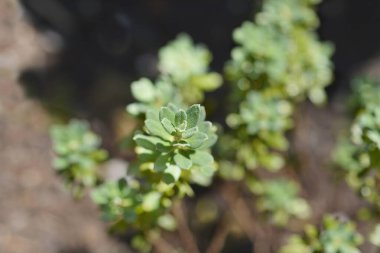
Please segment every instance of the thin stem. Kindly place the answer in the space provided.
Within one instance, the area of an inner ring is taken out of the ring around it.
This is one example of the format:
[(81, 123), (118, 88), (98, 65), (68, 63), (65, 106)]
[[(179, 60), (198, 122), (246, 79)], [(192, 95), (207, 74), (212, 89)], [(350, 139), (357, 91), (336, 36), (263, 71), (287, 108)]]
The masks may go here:
[(166, 253), (175, 252), (175, 248), (167, 241), (161, 236), (162, 237), (153, 236), (148, 234), (147, 236), (148, 240), (152, 243), (153, 247), (157, 253)]
[(239, 225), (247, 236), (251, 242), (252, 246), (252, 252), (255, 252), (254, 248), (256, 236), (262, 237), (263, 231), (254, 220), (251, 215), (251, 212), (247, 204), (242, 197), (239, 196), (238, 187), (235, 185), (226, 185), (226, 186), (223, 192), (223, 197), (226, 202)]
[(200, 253), (200, 252), (197, 245), (196, 240), (188, 225), (186, 216), (185, 211), (182, 205), (182, 202), (179, 201), (173, 205), (173, 213), (177, 221), (178, 225), (178, 229), (179, 235), (184, 247), (188, 253)]
[(206, 253), (217, 253), (221, 252), (225, 244), (226, 237), (227, 237), (230, 231), (230, 227), (229, 224), (230, 220), (227, 214), (225, 214), (222, 219), (222, 220), (219, 225), (206, 251)]

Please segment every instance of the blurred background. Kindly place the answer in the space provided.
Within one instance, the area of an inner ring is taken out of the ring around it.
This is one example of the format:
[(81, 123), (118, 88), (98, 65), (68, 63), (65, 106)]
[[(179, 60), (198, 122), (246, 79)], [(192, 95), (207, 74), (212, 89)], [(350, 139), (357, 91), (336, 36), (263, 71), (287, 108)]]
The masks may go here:
[[(231, 36), (232, 31), (244, 21), (251, 20), (261, 1), (247, 0), (118, 0), (0, 0), (0, 252), (10, 253), (17, 252), (116, 252), (129, 249), (121, 240), (109, 237), (104, 224), (100, 221), (95, 207), (87, 200), (79, 202), (72, 199), (50, 166), (52, 157), (48, 132), (50, 121), (61, 121), (73, 117), (85, 118), (91, 121), (96, 131), (102, 135), (107, 149), (116, 157), (123, 157), (116, 149), (115, 141), (124, 131), (125, 118), (124, 107), (132, 100), (128, 84), (141, 76), (156, 77), (157, 50), (181, 32), (189, 33), (195, 42), (205, 44), (214, 55), (212, 69), (222, 73), (224, 64), (229, 58), (230, 51), (234, 45)], [(340, 123), (329, 123), (342, 110), (341, 98), (348, 92), (350, 80), (355, 74), (364, 72), (374, 76), (380, 76), (380, 34), (378, 30), (380, 23), (380, 2), (376, 0), (325, 0), (319, 7), (318, 12), (321, 22), (319, 33), (321, 40), (333, 42), (336, 50), (333, 59), (335, 66), (335, 81), (328, 89), (331, 104), (325, 109), (316, 109), (307, 104), (302, 107), (303, 115), (293, 137), (304, 155), (303, 160), (311, 169), (305, 180), (312, 180), (315, 172), (332, 146), (330, 138), (341, 125)], [(326, 141), (326, 148), (320, 155), (315, 149), (319, 143), (310, 144), (305, 137), (316, 122), (322, 121), (323, 127), (313, 133)], [(320, 187), (311, 193), (316, 203), (334, 201), (332, 193), (331, 200), (322, 199)], [(343, 203), (335, 203), (331, 208), (352, 208)], [(214, 114), (213, 119), (217, 121), (222, 119)]]

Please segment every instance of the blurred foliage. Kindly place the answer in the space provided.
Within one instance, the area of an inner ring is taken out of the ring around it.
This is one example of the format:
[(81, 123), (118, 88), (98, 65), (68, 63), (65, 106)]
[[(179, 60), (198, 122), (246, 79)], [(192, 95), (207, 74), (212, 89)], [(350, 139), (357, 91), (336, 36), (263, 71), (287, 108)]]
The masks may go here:
[[(284, 225), (290, 217), (306, 218), (311, 211), (304, 199), (297, 197), (298, 188), (287, 180), (279, 181), (279, 185), (270, 183), (263, 180), (257, 170), (264, 169), (270, 172), (277, 172), (287, 164), (283, 154), (288, 150), (289, 145), (286, 135), (287, 131), (293, 128), (293, 113), (297, 103), (301, 102), (307, 97), (314, 103), (320, 105), (327, 101), (324, 89), (332, 80), (332, 63), (330, 59), (334, 48), (329, 44), (320, 42), (315, 31), (319, 25), (319, 21), (314, 9), (319, 1), (299, 0), (287, 0), (283, 1), (267, 0), (262, 2), (262, 10), (257, 13), (253, 22), (247, 21), (234, 31), (233, 37), (238, 46), (231, 51), (231, 60), (225, 65), (225, 74), (227, 79), (232, 84), (230, 97), (231, 105), (228, 109), (230, 113), (226, 119), (227, 125), (231, 128), (224, 131), (221, 135), (217, 151), (220, 158), (220, 177), (231, 180), (242, 180), (250, 176), (261, 186), (262, 190), (253, 193), (261, 195), (261, 210), (270, 214), (275, 224)], [(284, 205), (279, 201), (283, 197), (288, 200), (291, 207)], [(265, 203), (264, 199), (270, 202)]]
[(218, 73), (212, 72), (208, 72), (212, 56), (208, 49), (202, 45), (194, 45), (190, 37), (186, 34), (181, 34), (174, 40), (160, 50), (158, 67), (163, 76), (168, 78), (171, 82), (177, 86), (182, 97), (185, 103), (188, 104), (199, 102), (204, 99), (204, 92), (214, 90), (221, 86), (222, 82), (222, 78)]
[(128, 180), (124, 178), (119, 180), (118, 182), (107, 182), (96, 189), (92, 194), (92, 198), (101, 208), (104, 219), (113, 223), (113, 229), (117, 230), (134, 229), (145, 232), (149, 230), (153, 227), (157, 226), (170, 231), (175, 229), (176, 225), (174, 218), (169, 214), (165, 214), (166, 209), (171, 205), (171, 201), (162, 193), (157, 191), (152, 187), (148, 187), (133, 179)]
[(356, 226), (351, 221), (345, 221), (331, 215), (326, 215), (323, 221), (322, 227), (318, 229), (316, 226), (311, 225), (305, 226), (305, 231), (303, 235), (295, 235), (289, 238), (288, 243), (280, 250), (280, 253), (360, 253), (358, 246), (363, 243), (363, 238), (356, 230)]
[(357, 79), (354, 83), (353, 95), (351, 100), (354, 106), (352, 107), (356, 115), (351, 127), (350, 140), (343, 139), (338, 145), (334, 154), (334, 159), (339, 167), (342, 168), (344, 174), (349, 185), (355, 189), (366, 199), (379, 207), (380, 199), (380, 173), (377, 172), (380, 167), (380, 104), (379, 95), (380, 90), (377, 82), (363, 79)]
[(53, 149), (56, 154), (56, 156), (53, 162), (53, 166), (64, 179), (68, 186), (76, 196), (82, 195), (85, 187), (95, 186), (100, 180), (98, 169), (99, 165), (105, 160), (106, 160), (108, 155), (106, 151), (100, 148), (101, 140), (95, 133), (91, 132), (89, 126), (85, 121), (73, 120), (67, 125), (56, 125), (51, 128), (51, 135), (53, 142)]
[(368, 77), (364, 76), (359, 76), (354, 78), (352, 82), (352, 92), (351, 96), (349, 100), (350, 104), (350, 109), (355, 113), (369, 106), (378, 105), (380, 104), (380, 86), (378, 82)]
[(370, 242), (375, 245), (375, 246), (380, 247), (380, 224), (377, 224), (374, 229), (370, 235)]
[(139, 102), (127, 105), (127, 109), (128, 113), (135, 116), (144, 115), (150, 107), (159, 108), (171, 102), (173, 103), (178, 102), (179, 98), (175, 92), (174, 87), (168, 82), (164, 80), (160, 80), (153, 84), (149, 79), (145, 78), (141, 78), (131, 84), (131, 89), (133, 97)]
[(310, 207), (304, 199), (298, 197), (299, 191), (299, 186), (295, 182), (284, 179), (279, 179), (275, 180), (263, 181), (248, 180), (247, 182), (249, 189), (255, 194), (259, 196), (256, 203), (258, 210), (259, 210), (265, 213), (269, 213), (271, 222), (278, 225), (283, 226), (287, 225), (291, 217), (297, 217), (295, 218), (305, 219), (309, 217), (311, 212)]
[(333, 51), (330, 44), (319, 42), (315, 30), (319, 23), (313, 6), (320, 1), (283, 0), (285, 1), (268, 0), (263, 2), (262, 11), (257, 14), (254, 22), (246, 22), (234, 31), (233, 37), (238, 45), (232, 52), (232, 60), (227, 64), (226, 69), (227, 78), (235, 83), (239, 93), (244, 94), (252, 89), (259, 90), (265, 90), (272, 95), (298, 101), (308, 96), (313, 103), (318, 104), (324, 103), (326, 99), (324, 88), (332, 82), (332, 64), (330, 60)]
[(271, 151), (271, 149), (281, 151), (285, 151), (288, 147), (288, 142), (285, 136), (285, 131), (291, 128), (292, 124), (291, 114), (292, 112), (292, 105), (286, 100), (268, 96), (262, 93), (252, 91), (247, 94), (245, 101), (240, 104), (239, 113), (231, 114), (227, 117), (227, 124), (232, 128), (239, 141), (244, 142), (248, 138), (252, 138), (252, 145), (249, 145), (245, 148), (238, 148), (245, 144), (238, 142), (235, 148), (237, 160), (243, 164), (247, 169), (253, 169), (262, 166), (271, 170), (279, 170), (284, 164), (283, 158), (279, 155)]

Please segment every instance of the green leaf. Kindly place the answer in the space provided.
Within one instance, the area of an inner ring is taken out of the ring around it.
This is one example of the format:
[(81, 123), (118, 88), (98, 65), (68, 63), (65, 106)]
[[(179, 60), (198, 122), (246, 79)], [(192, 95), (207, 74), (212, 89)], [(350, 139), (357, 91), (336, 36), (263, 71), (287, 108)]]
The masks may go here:
[(204, 133), (198, 132), (191, 137), (186, 140), (192, 148), (198, 148), (208, 140), (208, 136)]
[(151, 81), (149, 79), (145, 78), (141, 78), (141, 79), (132, 83), (131, 86), (132, 95), (138, 100), (142, 102), (151, 102), (154, 100), (155, 96), (155, 88)]
[(159, 114), (159, 118), (161, 122), (164, 118), (167, 118), (173, 125), (175, 121), (174, 122), (175, 117), (175, 113), (171, 108), (167, 107), (162, 107), (160, 110)]
[(188, 129), (184, 132), (182, 134), (182, 138), (185, 139), (189, 138), (194, 135), (194, 134), (198, 132), (198, 127), (194, 127), (189, 129)]
[(154, 165), (154, 169), (158, 171), (163, 171), (168, 167), (167, 165), (169, 161), (170, 157), (170, 155), (168, 154), (164, 155), (160, 155), (155, 161)]
[(187, 125), (187, 116), (185, 111), (181, 109), (175, 114), (175, 127), (183, 131), (186, 129)]
[(205, 149), (209, 148), (215, 144), (218, 138), (216, 134), (210, 134), (209, 133), (208, 138), (200, 147), (199, 145), (199, 149)]
[(175, 218), (171, 215), (167, 214), (159, 217), (157, 221), (159, 226), (163, 228), (168, 231), (173, 231), (175, 230), (177, 226)]
[(179, 178), (181, 174), (181, 168), (175, 165), (170, 165), (165, 169), (163, 177), (163, 181), (168, 184), (175, 183)]
[(132, 115), (136, 116), (145, 112), (147, 107), (146, 106), (146, 105), (138, 103), (133, 103), (129, 104), (126, 108), (127, 112)]
[(162, 126), (163, 126), (167, 133), (169, 133), (171, 135), (175, 134), (176, 130), (172, 124), (169, 119), (165, 118), (164, 117), (161, 121)]
[(186, 112), (187, 118), (187, 128), (189, 129), (194, 127), (197, 126), (198, 120), (199, 120), (200, 108), (201, 106), (198, 104), (194, 104), (196, 105), (193, 105), (189, 108), (188, 108)]
[(140, 134), (138, 134), (134, 136), (133, 139), (136, 143), (139, 146), (149, 150), (154, 150), (156, 149), (156, 145), (157, 141), (153, 139), (155, 138), (153, 137), (151, 137)]
[(155, 120), (150, 119), (146, 119), (148, 120), (145, 120), (145, 126), (150, 134), (160, 137), (166, 140), (171, 140), (172, 136), (169, 134), (167, 132), (164, 128), (161, 123)]
[(203, 151), (197, 150), (196, 152), (190, 155), (190, 157), (193, 163), (201, 166), (208, 165), (212, 164), (214, 162), (214, 158), (213, 157), (209, 152), (205, 151)]
[(191, 81), (192, 84), (200, 88), (205, 91), (212, 91), (216, 89), (221, 86), (223, 80), (221, 76), (217, 73), (213, 73), (215, 72), (201, 75), (194, 76)]
[(209, 177), (213, 176), (213, 175), (215, 171), (215, 169), (213, 167), (209, 166), (201, 166), (199, 169), (199, 170), (204, 176)]
[(154, 191), (145, 195), (143, 199), (142, 205), (142, 209), (146, 212), (150, 212), (156, 210), (159, 206), (161, 197), (161, 193)]
[(182, 154), (180, 153), (178, 153), (174, 155), (174, 160), (177, 166), (181, 168), (182, 169), (189, 169), (192, 165), (192, 161), (188, 158)]
[[(146, 145), (153, 145), (156, 147), (161, 146), (159, 145), (166, 147), (166, 148), (170, 147), (170, 143), (166, 141), (161, 139), (161, 138), (154, 136), (149, 136), (142, 134), (135, 134), (135, 136), (133, 138), (134, 141), (136, 141), (136, 143), (140, 145), (139, 141), (142, 140), (147, 141), (145, 142), (149, 142), (152, 144), (143, 144)], [(144, 146), (142, 147), (146, 148), (148, 147)], [(149, 147), (148, 149), (150, 149)]]

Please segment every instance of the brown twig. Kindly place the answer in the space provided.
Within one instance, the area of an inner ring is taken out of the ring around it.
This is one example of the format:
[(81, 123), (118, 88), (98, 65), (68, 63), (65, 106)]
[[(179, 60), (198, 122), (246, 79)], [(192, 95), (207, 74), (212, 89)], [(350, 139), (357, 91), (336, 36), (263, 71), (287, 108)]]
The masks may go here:
[(217, 253), (221, 252), (225, 244), (226, 237), (227, 237), (230, 231), (230, 227), (229, 225), (230, 221), (229, 216), (225, 214), (222, 219), (208, 247), (206, 251), (206, 253)]
[(188, 225), (186, 216), (184, 208), (182, 206), (182, 202), (178, 202), (174, 204), (173, 209), (173, 213), (177, 221), (178, 225), (178, 229), (179, 235), (184, 247), (188, 253), (200, 253), (200, 252), (197, 245), (196, 240)]
[(165, 253), (174, 252), (175, 250), (175, 248), (168, 242), (162, 237), (160, 237), (152, 236), (148, 235), (148, 238), (151, 243), (152, 243), (153, 247), (157, 253)]
[(222, 192), (223, 193), (223, 197), (236, 220), (239, 225), (247, 236), (251, 242), (252, 246), (252, 252), (254, 252), (254, 246), (257, 241), (257, 237), (263, 237), (264, 233), (263, 229), (255, 222), (251, 215), (250, 209), (244, 199), (239, 195), (238, 186), (233, 184), (231, 185), (227, 185)]

